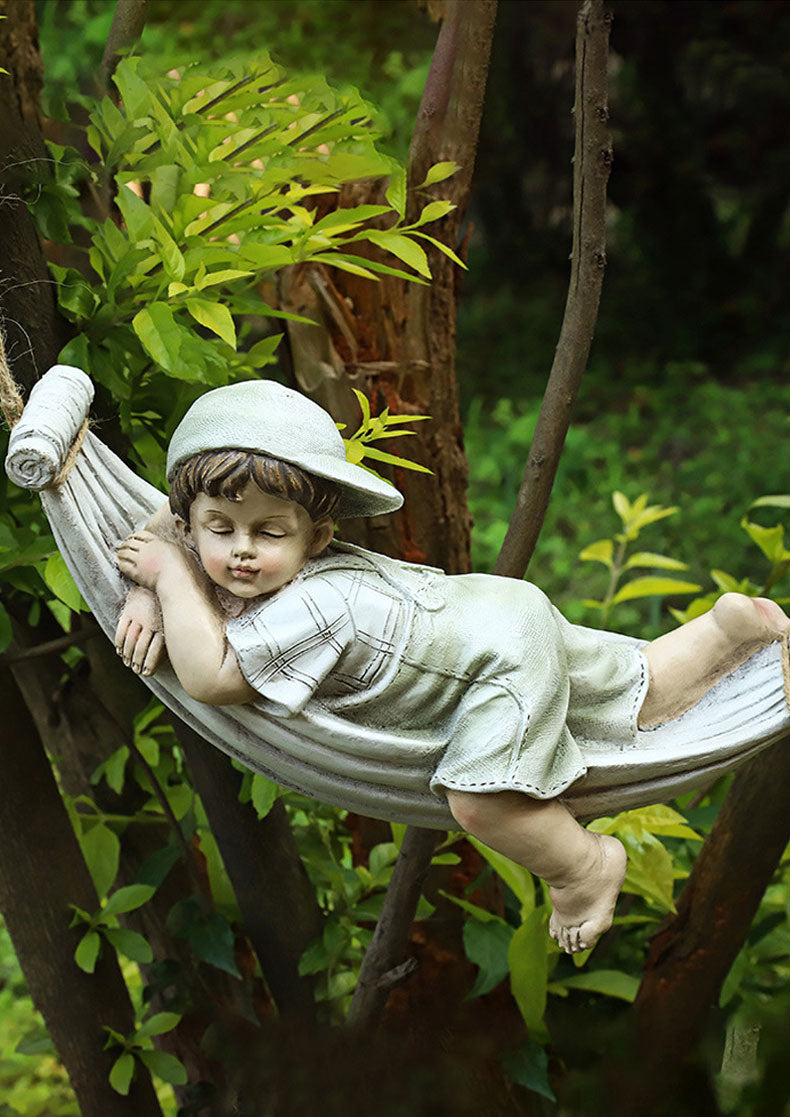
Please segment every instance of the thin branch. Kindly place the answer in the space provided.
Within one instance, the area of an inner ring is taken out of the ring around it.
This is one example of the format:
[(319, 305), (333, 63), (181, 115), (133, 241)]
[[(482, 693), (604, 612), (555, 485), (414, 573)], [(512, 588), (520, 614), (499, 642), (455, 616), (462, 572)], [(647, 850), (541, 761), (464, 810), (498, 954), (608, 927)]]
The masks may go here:
[(111, 89), (111, 80), (123, 51), (134, 44), (141, 36), (145, 23), (148, 0), (116, 0), (115, 10), (101, 64), (100, 75), (103, 90), (109, 94)]
[(556, 353), (527, 461), (513, 517), (493, 572), (521, 579), (526, 572), (542, 526), (574, 404), (586, 366), (596, 322), (605, 265), (605, 222), (606, 188), (613, 156), (608, 128), (607, 63), (610, 17), (603, 10), (603, 0), (585, 0), (577, 19), (576, 65), (573, 244), (571, 274), (565, 312)]
[(6, 663), (14, 663), (53, 654), (59, 653), (103, 634), (101, 629), (96, 625), (92, 625), (74, 633), (65, 635), (12, 654), (6, 653), (0, 657)]
[(392, 988), (408, 977), (415, 967), (410, 961), (401, 961), (427, 873), (438, 842), (442, 836), (441, 832), (408, 826), (371, 943), (365, 955), (349, 1012), (348, 1025), (362, 1029), (368, 1027), (379, 1017)]
[[(450, 184), (450, 195), (463, 212), (468, 198), (478, 138), (497, 0), (448, 0), (410, 144), (408, 177), (411, 184), (422, 181), (431, 163), (443, 159), (459, 162), (461, 168)], [(420, 895), (440, 834), (432, 830), (408, 826), (372, 941), (366, 953), (347, 1021), (359, 1031), (376, 1025), (392, 988), (407, 978), (413, 967), (403, 960)], [(430, 295), (447, 304), (446, 289), (435, 285)], [(431, 405), (434, 418), (440, 417), (441, 407), (435, 394)], [(432, 313), (430, 331), (441, 332)], [(418, 330), (420, 315), (415, 313), (413, 325)], [(448, 313), (455, 317), (454, 301)], [(412, 191), (412, 206), (417, 203)]]

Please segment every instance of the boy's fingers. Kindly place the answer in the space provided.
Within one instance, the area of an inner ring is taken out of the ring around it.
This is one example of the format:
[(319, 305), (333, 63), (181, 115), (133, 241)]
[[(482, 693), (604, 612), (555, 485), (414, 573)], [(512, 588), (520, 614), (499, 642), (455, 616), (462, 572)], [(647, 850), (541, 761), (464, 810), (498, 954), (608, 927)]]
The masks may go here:
[(127, 630), (130, 620), (124, 613), (122, 613), (116, 629), (114, 642), (117, 654), (122, 655), (124, 642)]
[(148, 628), (142, 627), (139, 635), (135, 643), (132, 658), (131, 666), (134, 671), (139, 674), (142, 672), (143, 667), (149, 648), (154, 631)]
[(164, 638), (161, 632), (156, 631), (152, 636), (142, 669), (142, 674), (148, 676), (154, 673), (162, 659), (165, 648)]
[(124, 641), (121, 654), (126, 666), (131, 666), (136, 644), (141, 632), (141, 626), (138, 622), (132, 621), (127, 630)]

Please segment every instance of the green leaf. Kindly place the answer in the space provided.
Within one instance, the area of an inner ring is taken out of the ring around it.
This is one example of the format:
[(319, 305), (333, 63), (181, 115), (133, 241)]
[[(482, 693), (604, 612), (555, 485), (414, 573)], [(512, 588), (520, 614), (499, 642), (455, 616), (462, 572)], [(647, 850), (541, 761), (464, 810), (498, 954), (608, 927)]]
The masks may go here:
[(616, 512), (625, 527), (632, 514), (630, 503), (623, 493), (619, 491), (615, 491), (612, 495), (612, 501)]
[(13, 636), (11, 620), (4, 606), (0, 602), (0, 654), (6, 651), (10, 644)]
[(456, 208), (455, 204), (449, 201), (437, 200), (429, 203), (424, 207), (418, 219), (412, 227), (417, 227), (439, 219), (443, 217)]
[(140, 884), (133, 884), (119, 889), (109, 898), (101, 913), (105, 916), (116, 915), (135, 910), (150, 900), (156, 890), (152, 886)]
[(179, 356), (183, 338), (183, 331), (174, 320), (173, 311), (166, 303), (155, 302), (137, 313), (132, 322), (133, 328), (143, 346), (154, 361), (170, 372), (176, 372), (179, 365)]
[(423, 182), (419, 184), (418, 189), (429, 186), (444, 180), (450, 177), (458, 170), (460, 165), (451, 161), (443, 161), (435, 164), (430, 168)]
[(124, 1096), (128, 1095), (135, 1068), (135, 1060), (133, 1054), (124, 1051), (115, 1061), (111, 1069), (109, 1077), (110, 1084), (117, 1093)]
[(97, 931), (89, 930), (82, 937), (74, 953), (74, 958), (77, 964), (84, 972), (93, 974), (101, 945), (101, 938)]
[(83, 854), (98, 894), (100, 898), (106, 895), (117, 876), (120, 854), (120, 841), (116, 833), (104, 824), (98, 823), (82, 835), (80, 842)]
[(582, 551), (579, 556), (580, 560), (585, 561), (598, 561), (611, 568), (613, 562), (614, 542), (610, 539), (601, 539), (591, 544)]
[(628, 558), (623, 568), (625, 570), (636, 567), (650, 567), (669, 570), (684, 570), (688, 568), (687, 564), (678, 560), (660, 554), (648, 552), (636, 552)]
[(634, 579), (622, 587), (615, 595), (612, 600), (613, 606), (625, 601), (658, 595), (673, 595), (698, 592), (702, 587), (695, 583), (686, 582), (671, 578), (653, 577), (646, 576)]
[(477, 839), (467, 834), (468, 839), (471, 843), (511, 889), (522, 906), (522, 917), (534, 908), (535, 902), (535, 889), (532, 874), (525, 868), (496, 851), (490, 849)]
[(508, 952), (514, 932), (513, 928), (503, 921), (498, 919), (488, 922), (481, 922), (475, 919), (469, 919), (464, 922), (463, 939), (467, 958), (478, 967), (478, 974), (473, 988), (468, 995), (469, 999), (482, 995), (492, 990), (504, 980), (509, 970)]
[(151, 1073), (163, 1081), (173, 1085), (185, 1085), (188, 1080), (187, 1073), (183, 1065), (177, 1057), (167, 1052), (155, 1050), (145, 1050), (138, 1055), (140, 1059)]
[(776, 563), (790, 559), (790, 552), (784, 548), (784, 529), (782, 525), (776, 525), (767, 529), (760, 525), (750, 521), (745, 516), (741, 521), (741, 525), (752, 540), (772, 563)]
[(421, 231), (415, 231), (413, 235), (428, 242), (440, 251), (450, 259), (458, 266), (465, 270), (468, 270), (466, 263), (447, 245), (435, 238)]
[(548, 1057), (545, 1049), (538, 1043), (533, 1040), (528, 1040), (513, 1051), (509, 1052), (501, 1059), (504, 1069), (515, 1083), (552, 1101), (557, 1101), (550, 1087), (548, 1077)]
[(374, 447), (369, 444), (365, 443), (363, 456), (384, 463), (428, 474), (433, 473), (430, 469), (414, 461), (382, 451)]
[(248, 351), (243, 354), (245, 360), (255, 368), (261, 368), (275, 361), (275, 354), (284, 334), (280, 334), (272, 335), (257, 342)]
[(396, 232), (376, 230), (365, 230), (361, 236), (397, 257), (420, 274), (427, 278), (432, 277), (425, 252), (421, 247), (408, 237)]
[(485, 923), (497, 921), (501, 922), (505, 922), (501, 917), (490, 911), (460, 897), (454, 896), (441, 889), (439, 894), (468, 913), (473, 918), (481, 922)]
[(137, 963), (146, 964), (153, 961), (153, 952), (151, 946), (143, 936), (137, 932), (127, 928), (108, 928), (103, 931), (105, 937), (118, 953)]
[(548, 939), (547, 932), (548, 916), (544, 906), (532, 910), (513, 935), (509, 949), (509, 963), (511, 978), (511, 989), (525, 1023), (531, 1034), (537, 1037), (546, 1034), (543, 1019), (546, 1003), (548, 971)]
[(58, 305), (66, 312), (66, 316), (73, 322), (78, 322), (90, 318), (98, 304), (98, 298), (82, 274), (74, 268), (66, 268), (50, 263), (49, 267), (57, 283)]
[(779, 494), (777, 495), (766, 495), (755, 500), (750, 507), (776, 507), (786, 509), (790, 509), (790, 495), (786, 494)]
[(132, 190), (125, 184), (119, 184), (116, 201), (123, 217), (130, 240), (136, 242), (152, 237), (155, 231), (156, 221), (155, 215), (148, 205)]
[(628, 852), (628, 864), (622, 890), (640, 895), (649, 901), (658, 905), (665, 911), (674, 911), (674, 868), (671, 856), (659, 839), (647, 833), (640, 840), (630, 834), (621, 832), (620, 837)]
[(87, 607), (62, 556), (58, 552), (49, 558), (44, 569), (44, 581), (54, 595), (74, 612), (87, 611)]
[(639, 980), (632, 976), (621, 971), (613, 970), (588, 970), (560, 980), (558, 983), (567, 988), (585, 990), (602, 994), (623, 1000), (629, 1003), (633, 1002), (639, 987)]
[(274, 804), (279, 794), (279, 786), (256, 772), (252, 778), (251, 793), (251, 801), (260, 821), (267, 816)]
[(123, 788), (125, 768), (129, 753), (129, 748), (125, 745), (115, 751), (101, 767), (102, 772), (108, 784), (116, 794), (120, 794)]
[(215, 272), (208, 273), (201, 277), (199, 281), (196, 278), (195, 287), (200, 291), (212, 286), (228, 284), (238, 279), (251, 277), (254, 273), (246, 270), (232, 269), (222, 269)]
[(234, 322), (229, 310), (225, 305), (207, 299), (187, 298), (184, 303), (192, 317), (201, 325), (213, 332), (234, 349), (236, 348), (236, 334)]
[(199, 901), (193, 896), (176, 904), (168, 916), (167, 925), (170, 932), (184, 938), (189, 944), (197, 958), (236, 977), (240, 976), (235, 960), (234, 947), (234, 933), (228, 922), (219, 913), (205, 911)]
[(159, 244), (161, 258), (167, 275), (176, 281), (180, 281), (184, 278), (186, 267), (184, 257), (173, 239), (161, 223), (156, 221), (155, 241)]
[(390, 206), (396, 210), (402, 220), (405, 214), (407, 194), (406, 168), (399, 168), (397, 172), (393, 173), (390, 178), (389, 185), (385, 195), (386, 199)]
[(136, 1041), (167, 1033), (176, 1027), (182, 1018), (180, 1014), (171, 1012), (158, 1012), (146, 1020), (135, 1032)]

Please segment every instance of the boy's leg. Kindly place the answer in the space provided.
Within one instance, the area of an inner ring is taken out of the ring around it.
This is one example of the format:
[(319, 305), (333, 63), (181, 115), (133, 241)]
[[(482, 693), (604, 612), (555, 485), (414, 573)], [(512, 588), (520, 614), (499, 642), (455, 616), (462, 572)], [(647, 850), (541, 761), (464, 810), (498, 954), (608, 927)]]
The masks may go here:
[(787, 636), (790, 631), (790, 619), (777, 604), (767, 599), (749, 597), (741, 594), (729, 593), (722, 596), (710, 611), (643, 647), (650, 671), (650, 685), (639, 716), (640, 728), (655, 725), (679, 715), (698, 702), (717, 681), (731, 672), (762, 647)]
[(462, 827), (487, 845), (543, 878), (549, 885), (554, 909), (550, 923), (550, 932), (564, 950), (571, 953), (591, 947), (599, 935), (611, 926), (613, 911), (625, 873), (626, 855), (622, 844), (614, 837), (595, 834), (582, 828), (559, 800), (536, 800), (518, 792), (476, 793), (448, 791), (447, 796), (451, 812)]

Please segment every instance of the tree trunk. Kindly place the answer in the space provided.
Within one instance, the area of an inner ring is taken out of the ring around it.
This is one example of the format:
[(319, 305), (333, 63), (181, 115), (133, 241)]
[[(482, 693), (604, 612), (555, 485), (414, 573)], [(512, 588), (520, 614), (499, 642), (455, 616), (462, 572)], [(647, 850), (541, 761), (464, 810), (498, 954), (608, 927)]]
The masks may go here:
[(0, 666), (0, 700), (5, 726), (0, 761), (0, 905), (34, 1003), (44, 1016), (49, 1032), (68, 1073), (84, 1117), (160, 1117), (161, 1111), (148, 1072), (138, 1073), (128, 1097), (119, 1096), (109, 1084), (109, 1071), (120, 1050), (104, 1051), (106, 1025), (126, 1035), (134, 1030), (134, 1013), (114, 951), (105, 945), (94, 975), (85, 974), (72, 957), (81, 935), (78, 929), (69, 931), (72, 903), (92, 913), (100, 906), (34, 723), (7, 668)]
[(677, 912), (654, 936), (634, 1009), (639, 1066), (638, 1081), (633, 1082), (623, 1114), (651, 1113), (650, 1098), (700, 1097), (707, 1089), (708, 1074), (699, 1061), (700, 1044), (723, 982), (748, 933), (763, 894), (772, 877), (790, 837), (790, 739), (784, 739), (742, 767), (737, 774), (713, 828), (678, 899)]
[(47, 155), (38, 119), (38, 99), (43, 79), (32, 0), (0, 0), (0, 42), (0, 66), (10, 72), (0, 80), (0, 163), (3, 191), (0, 200), (0, 296), (0, 327), (6, 335), (6, 352), (20, 382), (29, 386), (49, 367), (68, 336), (65, 324), (57, 314), (53, 286), (37, 236), (23, 199), (38, 169), (43, 170)]

